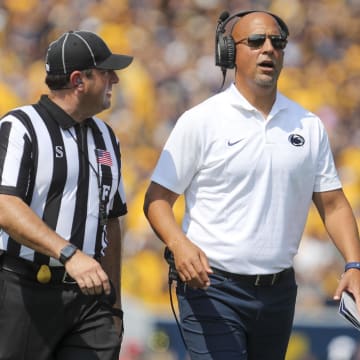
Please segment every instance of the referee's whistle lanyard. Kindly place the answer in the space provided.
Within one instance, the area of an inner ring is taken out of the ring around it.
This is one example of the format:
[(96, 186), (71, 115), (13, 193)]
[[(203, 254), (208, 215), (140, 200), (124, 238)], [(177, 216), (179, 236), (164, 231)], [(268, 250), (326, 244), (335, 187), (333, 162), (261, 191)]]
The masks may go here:
[[(106, 203), (103, 199), (103, 190), (101, 185), (101, 181), (100, 174), (101, 170), (99, 161), (97, 161), (97, 170), (90, 161), (86, 151), (87, 147), (87, 127), (83, 124), (79, 124), (79, 140), (77, 140), (71, 131), (67, 129), (73, 139), (77, 144), (80, 152), (96, 176), (99, 194), (99, 224), (104, 234), (105, 232), (105, 226), (108, 220), (106, 209)], [(107, 306), (114, 316), (119, 317), (122, 321), (123, 317), (123, 311), (120, 309), (114, 307), (115, 299), (109, 303), (105, 301), (103, 305)], [(122, 322), (121, 329), (121, 335), (124, 331), (124, 327)], [(97, 156), (95, 148), (95, 157)]]
[[(99, 224), (104, 232), (104, 228), (107, 223), (108, 219), (106, 209), (106, 203), (103, 199), (103, 189), (101, 185), (100, 171), (101, 171), (99, 162), (97, 162), (97, 170), (90, 161), (88, 156), (85, 150), (87, 147), (87, 142), (86, 135), (87, 126), (83, 124), (79, 124), (79, 140), (76, 139), (72, 132), (68, 128), (67, 130), (73, 139), (77, 144), (80, 152), (96, 176), (98, 188), (99, 200)], [(95, 157), (96, 155), (96, 149), (95, 151)]]

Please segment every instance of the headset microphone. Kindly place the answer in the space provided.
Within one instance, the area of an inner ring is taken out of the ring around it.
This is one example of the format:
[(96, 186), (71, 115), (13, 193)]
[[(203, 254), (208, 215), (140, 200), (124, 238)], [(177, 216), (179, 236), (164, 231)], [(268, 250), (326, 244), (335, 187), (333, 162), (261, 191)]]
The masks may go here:
[(228, 11), (223, 11), (219, 17), (219, 18), (218, 22), (220, 23), (226, 20), (230, 15)]

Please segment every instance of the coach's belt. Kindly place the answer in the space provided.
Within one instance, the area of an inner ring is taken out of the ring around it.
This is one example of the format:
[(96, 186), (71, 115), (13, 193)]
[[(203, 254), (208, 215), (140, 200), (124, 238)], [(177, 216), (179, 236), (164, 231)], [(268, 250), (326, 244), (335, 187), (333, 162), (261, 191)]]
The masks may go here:
[(44, 264), (38, 264), (18, 257), (12, 256), (4, 252), (0, 257), (0, 269), (11, 272), (15, 273), (20, 276), (39, 283), (46, 284), (50, 283), (55, 284), (76, 284), (76, 281), (67, 274), (64, 267), (61, 266), (57, 267), (50, 267)]
[(274, 274), (258, 275), (244, 275), (236, 274), (232, 273), (212, 267), (213, 273), (234, 281), (246, 282), (247, 283), (254, 286), (272, 286), (287, 275), (293, 273), (293, 268), (289, 268), (282, 271)]

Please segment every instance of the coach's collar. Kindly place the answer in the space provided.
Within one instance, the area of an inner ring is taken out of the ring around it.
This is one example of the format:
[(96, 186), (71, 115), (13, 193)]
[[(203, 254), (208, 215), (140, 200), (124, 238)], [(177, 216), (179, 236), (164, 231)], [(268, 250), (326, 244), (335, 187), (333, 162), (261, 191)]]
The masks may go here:
[[(250, 111), (258, 110), (252, 105), (248, 101), (240, 92), (236, 87), (234, 83), (233, 83), (224, 91), (228, 93), (230, 104), (236, 108), (241, 108)], [(286, 109), (287, 105), (285, 101), (284, 102), (284, 97), (278, 92), (277, 92), (275, 101), (272, 107), (271, 113), (276, 113)]]

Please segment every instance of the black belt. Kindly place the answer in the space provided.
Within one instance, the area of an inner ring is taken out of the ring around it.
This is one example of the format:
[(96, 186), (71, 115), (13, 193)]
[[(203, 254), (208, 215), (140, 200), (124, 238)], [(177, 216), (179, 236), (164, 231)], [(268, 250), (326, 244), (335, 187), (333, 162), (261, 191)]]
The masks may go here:
[(232, 273), (212, 267), (213, 273), (224, 277), (231, 280), (245, 282), (251, 285), (256, 286), (272, 286), (278, 282), (282, 279), (287, 275), (293, 273), (293, 268), (289, 268), (282, 271), (278, 273), (273, 274), (259, 275), (244, 275), (236, 274)]
[(35, 281), (39, 283), (46, 284), (76, 284), (76, 281), (67, 274), (64, 267), (61, 266), (57, 267), (53, 267), (46, 265), (37, 264), (27, 260), (4, 253), (0, 257), (0, 269), (7, 271), (12, 272), (18, 275), (27, 279)]

